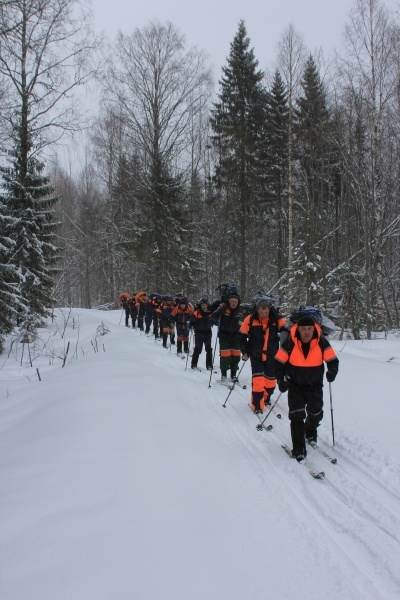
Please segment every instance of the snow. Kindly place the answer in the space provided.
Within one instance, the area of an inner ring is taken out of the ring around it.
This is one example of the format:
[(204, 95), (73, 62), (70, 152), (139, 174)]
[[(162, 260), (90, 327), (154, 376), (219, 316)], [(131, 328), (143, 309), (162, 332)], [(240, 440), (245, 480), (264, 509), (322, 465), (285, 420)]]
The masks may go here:
[[(283, 419), (270, 415), (273, 431), (256, 431), (257, 420), (248, 407), (250, 390), (235, 389), (223, 409), (228, 391), (214, 374), (209, 388), (209, 373), (185, 370), (185, 362), (150, 338), (124, 326), (120, 311), (56, 310), (56, 319), (39, 332), (39, 340), (28, 349), (15, 342), (0, 357), (0, 596), (6, 600), (289, 600), (398, 600), (400, 593), (400, 477), (398, 384), (400, 357), (400, 336), (394, 332), (384, 340), (332, 342), (340, 359), (339, 376), (331, 387), (336, 445), (333, 449), (329, 389), (325, 387), (325, 417), (318, 436), (324, 448), (339, 460), (335, 466), (311, 449), (308, 458), (327, 474), (324, 480), (314, 480), (304, 467), (289, 459), (280, 447), (280, 438), (290, 444), (286, 394), (277, 403)], [(250, 387), (250, 368), (246, 363), (240, 379)], [(198, 365), (204, 367), (204, 351)]]

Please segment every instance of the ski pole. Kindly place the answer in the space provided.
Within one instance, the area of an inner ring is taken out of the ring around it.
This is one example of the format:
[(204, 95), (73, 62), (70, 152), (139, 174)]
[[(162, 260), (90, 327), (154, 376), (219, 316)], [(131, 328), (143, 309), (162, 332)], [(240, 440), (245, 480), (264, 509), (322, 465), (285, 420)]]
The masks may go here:
[(219, 333), (220, 323), (221, 317), (220, 317), (218, 322), (218, 326), (216, 338), (214, 348), (212, 360), (212, 368), (210, 372), (210, 376), (209, 383), (208, 387), (211, 388), (211, 381), (214, 368), (214, 364), (216, 351), (217, 342), (219, 337)]
[(189, 352), (191, 347), (191, 343), (193, 336), (193, 329), (192, 329), (189, 337), (188, 348), (187, 357), (186, 359), (185, 372), (187, 369), (188, 360), (189, 356)]
[(225, 409), (228, 400), (231, 394), (234, 389), (236, 384), (239, 379), (239, 377), (247, 361), (243, 361), (243, 363), (240, 369), (236, 379), (237, 380), (233, 381), (233, 384), (223, 405), (222, 405)]
[(122, 319), (123, 313), (123, 308), (121, 311), (121, 315), (120, 319), (119, 324), (120, 325)]
[(265, 422), (266, 421), (282, 395), (282, 392), (280, 392), (277, 398), (274, 402), (264, 419), (263, 419), (257, 427), (258, 428), (263, 426)]
[(329, 382), (330, 403), (331, 417), (332, 435), (333, 442), (333, 446), (335, 446), (334, 426), (333, 413), (333, 408), (332, 393), (332, 389), (331, 382)]

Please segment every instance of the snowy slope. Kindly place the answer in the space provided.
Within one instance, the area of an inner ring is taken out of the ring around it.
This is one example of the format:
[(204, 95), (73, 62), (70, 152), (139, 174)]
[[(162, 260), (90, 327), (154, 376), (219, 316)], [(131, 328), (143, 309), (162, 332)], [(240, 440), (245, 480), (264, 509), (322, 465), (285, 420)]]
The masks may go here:
[[(324, 480), (314, 480), (304, 467), (285, 456), (277, 436), (290, 443), (285, 394), (278, 404), (281, 420), (271, 414), (272, 432), (256, 431), (257, 420), (247, 405), (250, 391), (236, 388), (223, 409), (228, 390), (214, 380), (208, 388), (209, 373), (185, 370), (185, 362), (147, 337), (120, 324), (120, 311), (58, 310), (57, 319), (41, 332), (39, 342), (29, 349), (15, 343), (0, 358), (0, 596), (7, 600), (297, 600), (397, 600), (400, 596), (400, 468), (398, 429), (400, 410), (396, 389), (399, 377), (400, 338), (393, 335), (387, 340), (335, 342), (340, 361), (339, 377), (332, 386), (336, 447), (331, 447), (332, 438), (328, 387), (325, 391), (325, 416), (319, 436), (326, 450), (339, 459), (335, 466), (311, 449), (309, 458), (327, 474)], [(245, 365), (241, 379), (250, 386), (250, 366)], [(98, 335), (101, 323), (110, 330), (106, 335)], [(70, 341), (66, 364), (61, 367)]]

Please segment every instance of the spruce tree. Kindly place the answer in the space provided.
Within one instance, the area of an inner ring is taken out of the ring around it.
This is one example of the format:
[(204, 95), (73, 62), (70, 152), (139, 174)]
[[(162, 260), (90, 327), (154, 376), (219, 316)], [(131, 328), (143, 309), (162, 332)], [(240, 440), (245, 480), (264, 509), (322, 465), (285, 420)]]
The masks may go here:
[[(212, 141), (219, 157), (216, 172), (216, 182), (227, 202), (227, 210), (226, 219), (231, 220), (232, 230), (224, 241), (224, 246), (227, 257), (226, 265), (228, 270), (224, 275), (229, 276), (232, 272), (232, 265), (237, 261), (242, 295), (246, 294), (248, 263), (250, 259), (248, 245), (251, 234), (251, 219), (260, 193), (262, 178), (261, 152), (259, 135), (259, 129), (263, 127), (266, 94), (262, 84), (263, 74), (258, 68), (258, 62), (255, 57), (242, 20), (232, 43), (230, 53), (220, 81), (219, 101), (215, 103), (212, 111), (211, 124), (213, 131)], [(238, 254), (240, 259), (235, 260)]]
[(289, 111), (286, 88), (279, 70), (276, 70), (270, 91), (267, 97), (265, 150), (266, 178), (266, 184), (270, 203), (275, 207), (275, 213), (277, 260), (277, 277), (280, 278), (287, 263), (287, 218), (285, 208), (287, 204), (287, 177), (288, 155), (288, 121)]
[(31, 339), (37, 327), (41, 325), (53, 303), (53, 268), (57, 259), (58, 251), (55, 245), (55, 229), (54, 208), (58, 199), (54, 194), (54, 190), (47, 176), (43, 175), (44, 164), (28, 153), (15, 153), (14, 161), (9, 169), (2, 169), (2, 191), (0, 195), (0, 201), (3, 205), (6, 218), (3, 223), (4, 236), (13, 247), (11, 262), (19, 278), (18, 290), (20, 299), (17, 305), (17, 323), (20, 327), (26, 341)]
[(297, 109), (295, 113), (295, 124), (297, 162), (298, 166), (297, 181), (296, 240), (294, 258), (296, 265), (291, 285), (295, 287), (297, 297), (308, 304), (320, 304), (323, 299), (323, 290), (318, 282), (321, 278), (321, 266), (329, 270), (328, 255), (325, 251), (326, 235), (330, 231), (325, 231), (327, 216), (332, 206), (332, 152), (330, 115), (328, 110), (325, 90), (320, 78), (314, 59), (311, 55), (306, 62), (301, 85), (303, 94), (297, 99)]
[(7, 213), (5, 205), (0, 195), (0, 353), (3, 349), (4, 339), (13, 329), (17, 312), (18, 306), (21, 300), (19, 293), (19, 285), (21, 281), (20, 274), (13, 263), (12, 258), (13, 252), (15, 248), (15, 243), (9, 236), (7, 230), (15, 221)]

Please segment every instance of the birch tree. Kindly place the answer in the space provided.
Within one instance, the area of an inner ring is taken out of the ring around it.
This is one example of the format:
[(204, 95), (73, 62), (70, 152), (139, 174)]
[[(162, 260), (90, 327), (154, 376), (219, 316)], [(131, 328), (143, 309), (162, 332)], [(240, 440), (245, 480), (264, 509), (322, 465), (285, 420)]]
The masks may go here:
[(345, 37), (347, 51), (342, 64), (342, 71), (347, 82), (348, 89), (352, 89), (362, 100), (365, 107), (365, 123), (368, 133), (368, 195), (365, 199), (364, 209), (365, 221), (365, 260), (366, 268), (365, 279), (367, 320), (367, 333), (370, 338), (373, 326), (377, 329), (385, 329), (384, 276), (383, 266), (384, 250), (384, 221), (388, 200), (387, 193), (384, 154), (385, 139), (388, 123), (388, 114), (398, 89), (398, 81), (396, 65), (398, 58), (398, 48), (394, 23), (384, 5), (378, 0), (358, 0), (350, 15), (350, 21), (346, 28)]
[(288, 268), (290, 272), (293, 259), (294, 244), (293, 229), (294, 186), (294, 141), (293, 126), (295, 99), (299, 88), (305, 60), (305, 47), (302, 36), (297, 32), (291, 23), (283, 34), (278, 46), (278, 64), (286, 85), (288, 109), (288, 160), (287, 176), (288, 180), (288, 212), (287, 223), (288, 233), (287, 237), (288, 243)]
[(190, 270), (181, 255), (190, 253), (187, 237), (187, 224), (190, 218), (185, 185), (190, 182), (191, 132), (193, 128), (193, 121), (201, 117), (208, 104), (211, 82), (211, 75), (203, 54), (194, 48), (186, 50), (184, 37), (169, 23), (162, 25), (156, 21), (130, 35), (119, 34), (106, 83), (106, 100), (120, 110), (133, 146), (138, 150), (143, 166), (139, 182), (145, 199), (142, 205), (141, 225), (132, 233), (145, 251), (149, 270), (147, 279), (149, 284), (160, 289), (178, 285), (177, 274), (190, 278)]

